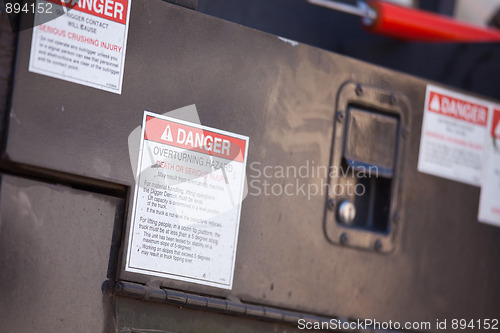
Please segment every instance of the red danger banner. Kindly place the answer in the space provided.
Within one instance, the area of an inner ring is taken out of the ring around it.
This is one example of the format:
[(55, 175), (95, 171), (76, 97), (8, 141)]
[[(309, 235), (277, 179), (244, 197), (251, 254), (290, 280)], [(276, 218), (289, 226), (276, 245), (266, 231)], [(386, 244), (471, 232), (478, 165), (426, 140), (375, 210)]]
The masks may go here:
[(491, 135), (493, 138), (500, 139), (500, 110), (496, 109), (495, 108), (493, 115), (491, 131)]
[(246, 146), (246, 142), (241, 139), (207, 130), (203, 130), (198, 128), (150, 116), (147, 116), (144, 139), (185, 149), (240, 162), (244, 162), (244, 157)]
[(128, 5), (128, 0), (66, 0), (45, 0), (55, 4), (70, 8), (102, 18), (110, 20), (122, 24), (126, 24)]
[(428, 110), (448, 116), (457, 119), (466, 121), (470, 123), (486, 127), (488, 116), (488, 106), (476, 104), (470, 102), (452, 97), (432, 91), (428, 100)]

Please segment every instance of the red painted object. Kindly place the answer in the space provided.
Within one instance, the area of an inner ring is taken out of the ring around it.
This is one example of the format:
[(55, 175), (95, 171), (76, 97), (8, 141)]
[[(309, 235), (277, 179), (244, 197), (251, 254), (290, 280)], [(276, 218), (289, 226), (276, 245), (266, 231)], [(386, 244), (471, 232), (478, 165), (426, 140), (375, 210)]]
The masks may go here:
[(370, 25), (364, 25), (367, 30), (374, 33), (410, 41), (463, 42), (496, 42), (500, 41), (500, 30), (489, 28), (483, 28), (463, 23), (455, 20), (448, 17), (427, 12), (408, 8), (380, 1), (371, 1), (367, 3), (372, 9), (376, 11), (376, 17)]

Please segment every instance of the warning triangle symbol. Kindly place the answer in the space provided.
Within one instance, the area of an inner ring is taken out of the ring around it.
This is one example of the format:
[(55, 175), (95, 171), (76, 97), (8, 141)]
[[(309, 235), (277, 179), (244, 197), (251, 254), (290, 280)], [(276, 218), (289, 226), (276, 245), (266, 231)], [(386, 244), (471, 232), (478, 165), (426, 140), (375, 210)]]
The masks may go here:
[(435, 94), (432, 99), (430, 104), (430, 108), (432, 111), (436, 111), (439, 112), (440, 110), (440, 104), (439, 95)]
[(167, 125), (161, 137), (161, 139), (166, 141), (173, 142), (172, 133), (172, 132), (169, 125)]
[(494, 131), (494, 134), (496, 138), (500, 138), (500, 121), (498, 121), (496, 125), (496, 127)]

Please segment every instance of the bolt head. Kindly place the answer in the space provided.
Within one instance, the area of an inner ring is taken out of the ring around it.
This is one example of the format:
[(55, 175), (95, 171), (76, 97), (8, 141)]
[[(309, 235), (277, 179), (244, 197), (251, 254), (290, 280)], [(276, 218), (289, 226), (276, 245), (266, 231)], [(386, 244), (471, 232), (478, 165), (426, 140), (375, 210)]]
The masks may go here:
[(403, 128), (401, 133), (403, 138), (405, 139), (407, 138), (409, 134), (409, 130), (407, 128)]
[(337, 112), (336, 119), (337, 117), (337, 121), (342, 122), (344, 118), (344, 116), (343, 112), (339, 112), (341, 111)]
[(334, 208), (335, 204), (335, 203), (334, 199), (329, 199), (327, 204), (328, 208), (332, 210)]
[(398, 212), (395, 212), (393, 216), (393, 223), (397, 224), (397, 222), (398, 224), (400, 220), (400, 216)]
[(357, 96), (361, 96), (363, 94), (363, 90), (361, 86), (362, 85), (357, 85), (355, 91), (355, 92)]
[(393, 105), (396, 104), (397, 100), (396, 96), (393, 94), (391, 94), (389, 98), (390, 105), (391, 104)]
[(348, 237), (346, 233), (342, 233), (344, 234), (341, 234), (339, 241), (340, 239), (340, 243), (344, 245), (348, 243)]

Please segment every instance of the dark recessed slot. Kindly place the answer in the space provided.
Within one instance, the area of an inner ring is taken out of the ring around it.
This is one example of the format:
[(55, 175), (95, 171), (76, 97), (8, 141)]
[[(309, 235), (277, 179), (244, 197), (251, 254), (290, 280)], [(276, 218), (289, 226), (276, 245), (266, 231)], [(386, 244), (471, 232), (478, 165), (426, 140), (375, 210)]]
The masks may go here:
[[(375, 174), (369, 175), (364, 172), (358, 172), (354, 171), (354, 174), (351, 173), (354, 189), (353, 194), (349, 199), (354, 205), (356, 210), (356, 214), (354, 219), (351, 224), (347, 226), (368, 231), (388, 234), (390, 231), (389, 217), (390, 209), (391, 193), (392, 179), (378, 176)], [(344, 225), (341, 218), (337, 218), (337, 221)]]

